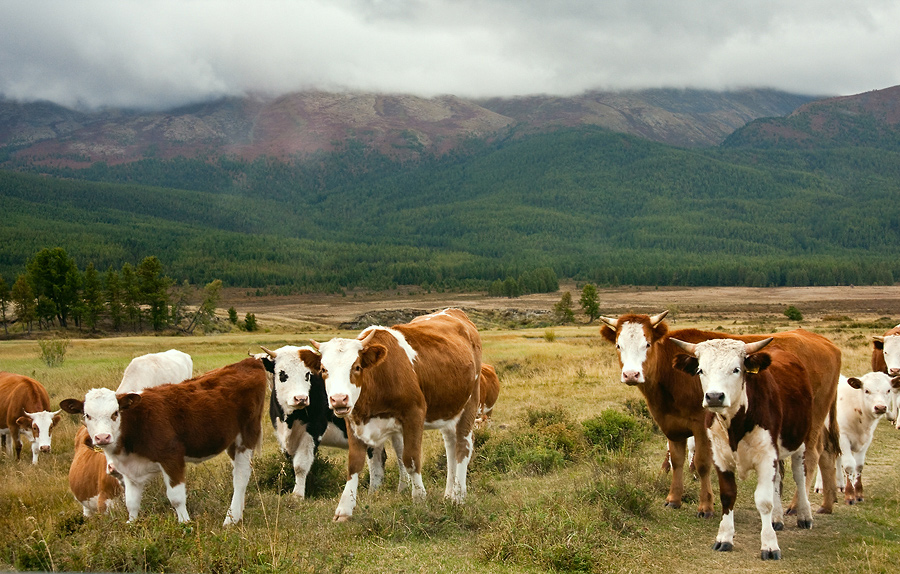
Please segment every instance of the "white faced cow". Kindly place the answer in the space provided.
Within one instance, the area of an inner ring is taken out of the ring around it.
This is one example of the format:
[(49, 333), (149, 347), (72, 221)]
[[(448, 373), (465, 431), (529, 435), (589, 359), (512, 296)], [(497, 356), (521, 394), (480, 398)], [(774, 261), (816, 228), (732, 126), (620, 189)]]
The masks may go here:
[[(886, 373), (891, 377), (900, 376), (900, 326), (899, 324), (882, 335), (873, 337), (873, 349), (871, 363), (873, 371)], [(889, 398), (887, 416), (889, 420), (893, 421), (895, 428), (900, 429), (900, 389), (894, 389)]]
[[(294, 497), (304, 498), (307, 475), (314, 461), (317, 448), (321, 445), (347, 449), (348, 441), (345, 421), (329, 409), (324, 382), (320, 374), (308, 366), (319, 363), (318, 353), (311, 347), (284, 346), (274, 351), (263, 347), (264, 353), (257, 355), (263, 362), (272, 380), (269, 412), (277, 440), (283, 451), (291, 458), (295, 475)], [(370, 475), (370, 489), (374, 491), (381, 485), (384, 477), (385, 452), (383, 446), (367, 450)], [(402, 438), (398, 436), (393, 438), (395, 451), (402, 454)], [(404, 468), (400, 465), (401, 474), (400, 489), (406, 484)]]
[(702, 404), (707, 411), (707, 431), (712, 447), (713, 460), (718, 474), (723, 515), (714, 547), (718, 551), (732, 551), (734, 543), (734, 505), (737, 491), (735, 475), (743, 478), (752, 470), (756, 472), (758, 481), (754, 499), (762, 521), (761, 559), (780, 559), (781, 555), (775, 531), (784, 527), (780, 492), (779, 460), (790, 458), (798, 496), (798, 527), (811, 529), (812, 515), (807, 495), (803, 457), (811, 422), (812, 392), (805, 368), (793, 354), (777, 350), (766, 353), (758, 352), (770, 342), (771, 338), (754, 343), (719, 338), (694, 344), (672, 340), (691, 355), (678, 355), (674, 361), (676, 367), (700, 378), (703, 393)]
[[(845, 484), (844, 489), (845, 503), (850, 504), (863, 501), (863, 487), (861, 478), (867, 451), (872, 441), (879, 420), (887, 414), (890, 401), (894, 391), (900, 389), (900, 376), (892, 377), (882, 372), (870, 372), (858, 378), (847, 378), (842, 376), (838, 391), (837, 417), (839, 425), (842, 456), (836, 467), (836, 481), (840, 484)], [(819, 475), (816, 485), (817, 489), (821, 487)]]
[(172, 383), (176, 383), (189, 379), (193, 376), (193, 363), (190, 355), (175, 349), (171, 349), (163, 352), (147, 354), (134, 358), (125, 369), (121, 382), (116, 390), (116, 394), (138, 393), (147, 388)]
[(190, 519), (186, 508), (185, 463), (206, 460), (226, 450), (233, 461), (233, 497), (224, 525), (241, 521), (246, 489), (250, 476), (250, 459), (261, 438), (261, 418), (267, 386), (266, 372), (261, 360), (248, 358), (241, 362), (214, 370), (176, 385), (164, 385), (146, 389), (140, 394), (133, 393), (118, 395), (108, 389), (91, 389), (83, 400), (67, 399), (60, 404), (66, 412), (82, 415), (93, 444), (99, 446), (123, 477), (129, 521), (136, 520), (145, 484), (156, 474), (163, 473), (167, 495), (175, 510), (179, 521), (184, 522)]
[(421, 442), (424, 429), (440, 429), (443, 435), (447, 459), (447, 478), (444, 496), (460, 504), (466, 496), (466, 475), (473, 448), (472, 430), (480, 398), (481, 342), (476, 328), (461, 309), (447, 309), (391, 328), (371, 327), (363, 331), (357, 339), (336, 338), (324, 343), (314, 343), (321, 354), (318, 370), (322, 373), (331, 409), (349, 422), (348, 480), (335, 514), (335, 521), (349, 520), (356, 503), (359, 475), (365, 460), (366, 446), (377, 447), (398, 434), (403, 439), (402, 463), (410, 477), (413, 500), (424, 500), (425, 492), (421, 474)]
[(39, 452), (49, 453), (51, 449), (51, 439), (53, 430), (60, 420), (59, 411), (50, 412), (49, 396), (43, 385), (31, 378), (7, 372), (0, 372), (0, 434), (10, 456), (15, 452), (16, 461), (20, 459), (22, 447), (22, 436), (30, 440), (32, 452), (32, 463), (37, 464)]

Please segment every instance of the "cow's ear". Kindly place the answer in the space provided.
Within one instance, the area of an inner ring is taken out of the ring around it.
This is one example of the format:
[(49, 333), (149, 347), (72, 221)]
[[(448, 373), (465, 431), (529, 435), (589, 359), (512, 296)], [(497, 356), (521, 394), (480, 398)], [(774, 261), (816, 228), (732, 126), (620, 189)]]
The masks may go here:
[(861, 389), (863, 385), (862, 381), (860, 379), (853, 377), (851, 377), (847, 379), (847, 384), (848, 382), (849, 386), (855, 389)]
[(883, 351), (884, 344), (882, 340), (874, 339), (873, 341), (873, 345), (874, 349), (881, 350)]
[(382, 345), (373, 344), (375, 345), (370, 345), (363, 350), (360, 355), (361, 365), (364, 368), (374, 367), (384, 360), (388, 350)]
[(891, 385), (893, 389), (900, 389), (900, 377), (895, 377), (891, 379)]
[(72, 414), (83, 414), (83, 409), (84, 405), (83, 401), (76, 399), (66, 399), (60, 402), (60, 408), (66, 412)]
[(51, 428), (55, 426), (60, 422), (61, 418), (60, 414), (56, 414), (52, 417), (51, 424)]
[(603, 338), (609, 342), (615, 344), (617, 339), (617, 331), (605, 324), (600, 328), (600, 333)]
[(752, 373), (756, 373), (767, 368), (771, 363), (771, 356), (767, 353), (754, 353), (754, 354), (747, 356), (744, 361), (744, 365), (746, 372)]
[(665, 337), (668, 332), (668, 328), (665, 322), (660, 321), (656, 326), (651, 329), (652, 337), (651, 344)]
[(24, 415), (17, 418), (15, 422), (20, 428), (25, 427), (30, 427), (33, 421), (30, 417)]
[(118, 398), (119, 410), (126, 410), (133, 407), (138, 404), (141, 400), (141, 395), (136, 393), (129, 393)]
[(275, 361), (268, 356), (264, 356), (260, 358), (262, 362), (266, 371), (270, 373), (274, 374), (275, 365)]
[(675, 356), (673, 360), (673, 367), (682, 371), (690, 375), (696, 375), (699, 367), (699, 361), (697, 358), (687, 354), (682, 353)]
[(299, 357), (307, 367), (309, 369), (315, 373), (321, 373), (321, 355), (309, 349), (301, 349), (299, 352)]

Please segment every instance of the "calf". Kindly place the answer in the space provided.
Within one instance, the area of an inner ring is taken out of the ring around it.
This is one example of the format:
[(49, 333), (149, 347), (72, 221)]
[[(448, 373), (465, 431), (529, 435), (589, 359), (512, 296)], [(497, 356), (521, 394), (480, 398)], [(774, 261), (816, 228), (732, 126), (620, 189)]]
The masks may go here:
[[(870, 372), (858, 378), (847, 378), (842, 376), (838, 391), (837, 417), (840, 430), (840, 439), (842, 454), (841, 459), (836, 466), (836, 482), (844, 485), (844, 496), (846, 504), (852, 504), (863, 501), (863, 487), (861, 477), (867, 451), (872, 441), (879, 420), (887, 414), (890, 401), (894, 391), (900, 389), (900, 375), (893, 378), (882, 372)], [(817, 489), (821, 487), (821, 475), (818, 475), (816, 485)]]
[(480, 399), (478, 411), (476, 418), (476, 425), (487, 425), (490, 421), (491, 413), (499, 395), (499, 379), (493, 366), (491, 365), (482, 363), (481, 374), (479, 385), (480, 387)]
[(0, 434), (10, 456), (15, 452), (16, 461), (20, 459), (22, 447), (22, 435), (31, 441), (32, 463), (37, 464), (39, 452), (49, 453), (51, 449), (51, 439), (53, 430), (60, 420), (59, 411), (50, 412), (49, 396), (45, 388), (37, 381), (25, 376), (0, 371), (0, 426)]
[[(900, 376), (900, 325), (897, 325), (880, 336), (873, 336), (873, 348), (871, 362), (872, 371), (885, 373), (892, 377)], [(894, 389), (889, 398), (887, 416), (889, 420), (893, 421), (895, 428), (900, 429), (900, 389)]]
[(121, 382), (116, 390), (116, 394), (138, 393), (147, 388), (170, 383), (176, 383), (189, 379), (193, 376), (193, 364), (191, 356), (186, 353), (173, 349), (164, 352), (147, 354), (134, 358), (125, 369)]
[(123, 489), (116, 475), (121, 476), (117, 473), (109, 475), (107, 460), (102, 450), (95, 448), (86, 427), (81, 425), (75, 436), (74, 455), (68, 477), (70, 489), (76, 499), (83, 507), (84, 516), (89, 517), (96, 513), (104, 513), (122, 493)]
[(109, 460), (123, 476), (129, 522), (137, 518), (144, 487), (153, 475), (162, 472), (168, 497), (181, 523), (190, 520), (186, 507), (185, 468), (187, 461), (200, 462), (227, 450), (233, 461), (233, 498), (223, 525), (241, 521), (247, 484), (249, 480), (252, 450), (260, 446), (261, 418), (267, 386), (266, 372), (261, 360), (247, 358), (241, 362), (220, 368), (176, 385), (164, 385), (147, 389), (140, 393), (117, 395), (109, 389), (91, 389), (83, 400), (67, 399), (60, 404), (66, 412), (83, 415), (92, 443), (101, 447)]
[(371, 327), (363, 331), (357, 339), (336, 338), (324, 343), (312, 343), (320, 352), (320, 363), (315, 366), (324, 379), (330, 407), (336, 415), (347, 419), (349, 432), (348, 480), (335, 513), (335, 521), (349, 520), (356, 503), (359, 475), (364, 463), (366, 447), (380, 446), (394, 435), (401, 435), (403, 442), (402, 463), (410, 477), (413, 500), (424, 500), (425, 492), (421, 474), (421, 450), (423, 429), (440, 429), (443, 435), (447, 460), (447, 478), (444, 496), (460, 504), (466, 494), (466, 475), (473, 448), (472, 429), (480, 398), (481, 342), (477, 329), (460, 309), (450, 309), (416, 318), (410, 323), (389, 328)]
[[(292, 494), (300, 498), (304, 498), (307, 477), (319, 445), (348, 449), (346, 422), (329, 410), (323, 377), (308, 366), (318, 362), (318, 354), (310, 347), (285, 346), (273, 351), (263, 347), (265, 353), (259, 355), (272, 380), (269, 413), (276, 437), (283, 451), (291, 458), (295, 475), (295, 484)], [(370, 477), (370, 489), (376, 490), (383, 481), (385, 456), (383, 446), (368, 450)], [(397, 436), (394, 442), (395, 451), (402, 454), (402, 440)], [(400, 489), (405, 485), (404, 472), (401, 464)]]
[(735, 474), (743, 478), (754, 469), (758, 480), (754, 498), (762, 521), (761, 559), (780, 559), (781, 555), (775, 531), (783, 528), (783, 512), (780, 497), (781, 477), (779, 471), (779, 461), (790, 457), (798, 497), (797, 504), (798, 527), (812, 528), (812, 514), (807, 494), (803, 456), (811, 425), (812, 391), (805, 367), (794, 354), (774, 349), (768, 353), (758, 352), (773, 340), (769, 338), (752, 344), (723, 338), (692, 344), (673, 339), (674, 343), (689, 353), (677, 355), (673, 362), (676, 367), (692, 375), (699, 375), (702, 388), (702, 405), (706, 410), (706, 432), (711, 442), (713, 459), (718, 475), (723, 513), (714, 547), (718, 551), (732, 551), (734, 538), (734, 506), (737, 492)]

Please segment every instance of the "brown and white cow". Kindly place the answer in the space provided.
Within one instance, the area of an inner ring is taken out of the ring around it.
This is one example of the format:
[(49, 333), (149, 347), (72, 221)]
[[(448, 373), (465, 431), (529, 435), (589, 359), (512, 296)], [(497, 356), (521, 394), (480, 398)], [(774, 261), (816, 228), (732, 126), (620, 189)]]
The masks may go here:
[(155, 474), (162, 473), (168, 497), (181, 523), (190, 520), (186, 507), (185, 462), (202, 462), (226, 450), (233, 461), (233, 498), (223, 525), (239, 522), (243, 514), (245, 494), (251, 471), (250, 462), (253, 449), (259, 446), (261, 438), (261, 416), (265, 401), (267, 382), (265, 367), (260, 359), (248, 358), (240, 362), (220, 368), (181, 383), (148, 388), (140, 394), (133, 393), (117, 395), (110, 389), (91, 389), (83, 400), (67, 399), (60, 404), (66, 412), (83, 415), (92, 442), (101, 448), (123, 477), (129, 522), (137, 518), (145, 485)]
[(70, 489), (76, 499), (83, 507), (83, 513), (87, 518), (95, 513), (103, 514), (108, 506), (112, 506), (116, 500), (123, 492), (123, 487), (115, 475), (108, 473), (108, 466), (106, 457), (100, 448), (95, 448), (86, 427), (82, 425), (76, 433), (74, 444), (75, 450), (68, 477)]
[(22, 435), (31, 441), (32, 463), (37, 464), (39, 452), (50, 453), (52, 432), (60, 420), (59, 411), (50, 412), (49, 396), (45, 388), (37, 381), (29, 377), (0, 371), (0, 434), (10, 456), (15, 452), (16, 461), (20, 459), (22, 447)]
[[(885, 373), (892, 377), (900, 376), (900, 324), (881, 335), (873, 337), (873, 347), (871, 363), (872, 371)], [(894, 389), (891, 394), (888, 406), (887, 418), (894, 423), (895, 428), (900, 429), (900, 389)]]
[(774, 349), (767, 353), (758, 352), (773, 340), (769, 338), (751, 344), (729, 339), (714, 339), (695, 344), (671, 340), (691, 355), (678, 354), (674, 361), (675, 367), (701, 379), (702, 404), (706, 412), (706, 434), (711, 443), (714, 464), (717, 470), (723, 514), (713, 548), (718, 551), (731, 551), (734, 546), (734, 506), (737, 492), (736, 475), (743, 479), (752, 469), (757, 475), (755, 501), (761, 520), (761, 558), (765, 560), (782, 558), (775, 531), (783, 529), (779, 461), (789, 458), (798, 495), (797, 504), (798, 528), (812, 528), (812, 513), (807, 495), (804, 455), (811, 428), (812, 392), (806, 370), (800, 359), (791, 353)]
[(478, 411), (476, 418), (476, 425), (485, 425), (489, 424), (492, 411), (495, 404), (499, 396), (499, 389), (500, 385), (498, 376), (493, 365), (483, 363), (481, 368), (480, 387), (480, 399)]
[(317, 367), (324, 378), (330, 409), (348, 421), (349, 454), (348, 459), (348, 479), (334, 517), (338, 521), (348, 520), (355, 508), (360, 473), (365, 463), (366, 447), (381, 446), (394, 435), (403, 436), (402, 463), (410, 477), (413, 500), (424, 500), (425, 492), (421, 474), (422, 433), (424, 429), (440, 429), (443, 435), (447, 457), (447, 478), (444, 496), (460, 504), (466, 496), (466, 475), (473, 448), (472, 430), (480, 398), (481, 342), (477, 329), (460, 309), (448, 309), (432, 314), (418, 317), (409, 323), (392, 327), (371, 327), (363, 331), (357, 339), (336, 338), (324, 343), (312, 343), (320, 352), (320, 363)]
[[(832, 469), (835, 463), (835, 453), (839, 452), (837, 424), (823, 425), (830, 412), (834, 414), (841, 361), (841, 350), (824, 337), (801, 329), (767, 335), (735, 335), (691, 329), (683, 329), (669, 332), (664, 320), (668, 311), (656, 315), (629, 314), (614, 318), (602, 317), (601, 335), (616, 346), (621, 368), (621, 381), (638, 388), (644, 397), (652, 416), (668, 440), (668, 451), (671, 459), (672, 479), (665, 505), (674, 508), (680, 508), (684, 489), (683, 472), (687, 437), (694, 436), (697, 443), (693, 461), (700, 483), (699, 516), (708, 518), (713, 516), (713, 493), (710, 480), (711, 464), (711, 448), (705, 432), (705, 412), (703, 407), (700, 380), (674, 368), (672, 362), (679, 349), (670, 341), (671, 337), (692, 343), (718, 338), (729, 338), (753, 343), (772, 335), (772, 347), (794, 353), (805, 366), (813, 391), (812, 427), (805, 453), (806, 472), (809, 488), (814, 480), (816, 467)], [(831, 513), (837, 490), (829, 472), (825, 477), (823, 503), (818, 513)], [(796, 497), (789, 510), (796, 506)]]

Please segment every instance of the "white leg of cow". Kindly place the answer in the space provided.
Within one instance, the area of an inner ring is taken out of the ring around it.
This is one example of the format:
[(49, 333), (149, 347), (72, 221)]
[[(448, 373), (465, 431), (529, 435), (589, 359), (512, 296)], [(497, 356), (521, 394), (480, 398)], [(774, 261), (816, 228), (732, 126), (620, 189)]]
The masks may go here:
[(781, 501), (783, 477), (779, 469), (775, 473), (773, 488), (772, 526), (775, 531), (783, 530), (784, 526), (784, 517), (782, 499)]
[[(468, 465), (471, 459), (474, 446), (473, 433), (471, 432), (462, 440), (465, 444), (467, 453), (463, 459), (457, 463), (456, 467), (455, 484), (451, 499), (455, 502), (460, 504), (464, 502), (467, 494), (467, 471)], [(458, 447), (463, 445), (457, 445)]]
[(755, 493), (755, 501), (761, 520), (761, 559), (780, 559), (781, 555), (777, 540), (777, 536), (772, 524), (772, 515), (774, 502), (777, 461), (773, 464), (762, 463), (757, 469), (758, 481)]
[(398, 492), (403, 492), (406, 488), (410, 486), (410, 478), (402, 462), (403, 458), (403, 437), (399, 434), (394, 434), (391, 438), (392, 445), (395, 452), (398, 463), (398, 471), (399, 475), (398, 486)]
[(292, 461), (295, 477), (295, 485), (292, 494), (301, 499), (305, 497), (305, 489), (307, 478), (315, 457), (315, 443), (313, 438), (309, 433), (303, 432), (296, 451), (293, 454)]
[(445, 428), (441, 431), (443, 435), (446, 453), (447, 471), (446, 483), (444, 497), (455, 501), (454, 495), (458, 489), (456, 484), (457, 470), (457, 449), (456, 430), (455, 425), (451, 428)]
[(413, 467), (411, 467), (406, 469), (410, 479), (412, 500), (417, 501), (424, 501), (426, 497), (426, 492), (421, 474)]
[(33, 456), (32, 459), (32, 464), (36, 465), (38, 461), (38, 454), (40, 451), (40, 447), (36, 441), (31, 441), (31, 448)]
[(735, 532), (734, 525), (734, 512), (732, 510), (723, 513), (719, 526), (716, 538), (716, 547), (721, 546), (725, 549), (730, 550), (733, 546)]
[(143, 491), (146, 484), (133, 481), (127, 476), (123, 476), (123, 482), (125, 493), (125, 499), (129, 517), (127, 522), (133, 522), (137, 517), (139, 512)]
[(335, 515), (334, 519), (337, 521), (343, 521), (349, 519), (352, 515), (354, 507), (355, 508), (358, 490), (359, 478), (359, 474), (354, 472), (346, 483), (338, 505), (335, 511)]
[(173, 484), (172, 480), (163, 469), (162, 473), (168, 499), (172, 505), (176, 513), (179, 522), (189, 522), (190, 518), (186, 508), (186, 486), (184, 482)]
[(376, 492), (383, 482), (385, 474), (386, 452), (384, 445), (367, 449), (367, 454), (372, 453), (368, 456), (369, 476), (369, 488), (370, 492)]
[(251, 465), (252, 449), (238, 449), (235, 453), (233, 464), (233, 496), (230, 508), (222, 526), (227, 526), (241, 521), (245, 504), (246, 491), (251, 475)]
[(848, 436), (842, 433), (840, 436), (840, 446), (841, 450), (840, 465), (848, 480), (852, 482), (855, 481), (855, 471), (857, 463), (853, 453), (851, 444)]
[(805, 466), (803, 453), (802, 452), (794, 453), (791, 458), (792, 475), (794, 479), (797, 495), (797, 524), (799, 528), (804, 528), (808, 529), (812, 527), (812, 511), (806, 487)]

